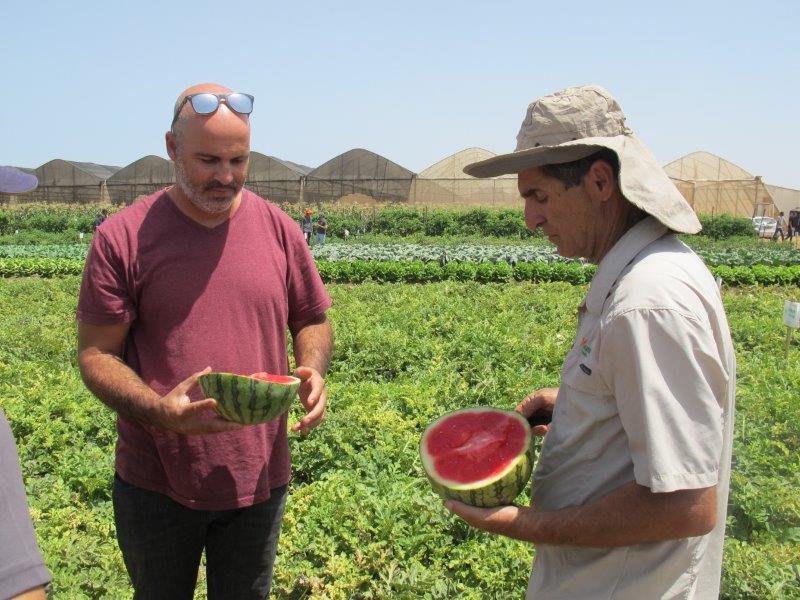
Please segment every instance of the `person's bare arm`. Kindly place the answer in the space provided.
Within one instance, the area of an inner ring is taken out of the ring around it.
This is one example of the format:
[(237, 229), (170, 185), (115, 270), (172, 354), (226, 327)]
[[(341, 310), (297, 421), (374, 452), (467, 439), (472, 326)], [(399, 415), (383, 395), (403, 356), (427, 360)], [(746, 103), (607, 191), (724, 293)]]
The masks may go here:
[(648, 488), (630, 482), (589, 504), (552, 511), (539, 511), (534, 508), (509, 506), (486, 509), (476, 508), (448, 500), (444, 505), (476, 528), (536, 544), (544, 544), (596, 547), (617, 547), (704, 535), (711, 531), (716, 523), (716, 486), (701, 489), (683, 490), (667, 493), (653, 493)]
[(303, 380), (299, 391), (299, 397), (307, 413), (300, 422), (293, 425), (292, 430), (307, 434), (310, 430), (319, 425), (324, 418), (327, 402), (327, 392), (324, 379), (330, 362), (333, 345), (333, 334), (331, 325), (324, 313), (299, 327), (291, 329), (295, 361), (297, 366), (294, 374)]
[(47, 595), (44, 587), (40, 586), (35, 588), (28, 590), (19, 595), (13, 597), (9, 600), (47, 600)]
[(120, 414), (147, 424), (186, 434), (212, 433), (237, 429), (242, 426), (210, 414), (216, 404), (215, 400), (209, 398), (194, 403), (189, 400), (188, 393), (197, 383), (197, 377), (210, 369), (191, 375), (162, 397), (145, 383), (121, 358), (125, 340), (129, 329), (128, 324), (98, 326), (78, 323), (78, 362), (82, 378), (88, 389), (104, 403)]

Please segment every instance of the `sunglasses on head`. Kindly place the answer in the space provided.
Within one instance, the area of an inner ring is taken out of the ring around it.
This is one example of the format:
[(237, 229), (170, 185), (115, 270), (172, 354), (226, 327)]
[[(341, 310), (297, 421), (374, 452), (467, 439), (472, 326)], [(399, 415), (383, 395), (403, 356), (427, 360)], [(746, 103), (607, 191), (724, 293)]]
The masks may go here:
[(191, 103), (192, 107), (197, 114), (207, 115), (215, 112), (223, 101), (227, 104), (230, 109), (240, 114), (248, 115), (252, 113), (254, 101), (254, 96), (247, 94), (234, 92), (228, 93), (215, 93), (205, 92), (185, 96), (182, 102), (176, 107), (172, 123), (174, 125), (183, 107), (187, 102)]

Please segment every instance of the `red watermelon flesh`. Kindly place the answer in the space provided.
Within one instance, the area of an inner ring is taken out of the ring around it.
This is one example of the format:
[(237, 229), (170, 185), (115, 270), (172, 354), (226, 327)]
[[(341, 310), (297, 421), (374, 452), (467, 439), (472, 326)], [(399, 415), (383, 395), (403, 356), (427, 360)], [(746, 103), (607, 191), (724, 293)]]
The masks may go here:
[(467, 483), (490, 478), (500, 475), (525, 451), (529, 442), (529, 432), (525, 422), (501, 411), (471, 411), (452, 414), (445, 420), (434, 426), (426, 437), (426, 450), (431, 456), (437, 477), (459, 483)]
[(272, 374), (264, 372), (256, 372), (248, 377), (265, 381), (272, 383), (285, 384), (291, 384), (297, 381), (297, 378), (290, 376)]

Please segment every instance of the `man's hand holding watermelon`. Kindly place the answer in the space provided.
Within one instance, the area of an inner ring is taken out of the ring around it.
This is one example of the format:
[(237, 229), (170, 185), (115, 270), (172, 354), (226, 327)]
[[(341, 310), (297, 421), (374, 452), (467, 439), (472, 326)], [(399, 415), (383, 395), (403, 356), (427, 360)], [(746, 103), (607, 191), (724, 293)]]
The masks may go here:
[(533, 392), (524, 398), (522, 402), (517, 405), (516, 410), (522, 414), (528, 419), (532, 426), (531, 431), (534, 436), (544, 436), (547, 432), (551, 421), (558, 393), (558, 388), (543, 388)]
[(306, 435), (321, 423), (325, 416), (327, 400), (327, 391), (323, 377), (317, 370), (311, 367), (299, 366), (293, 373), (303, 381), (298, 391), (301, 402), (307, 414), (299, 422), (292, 425), (291, 430)]

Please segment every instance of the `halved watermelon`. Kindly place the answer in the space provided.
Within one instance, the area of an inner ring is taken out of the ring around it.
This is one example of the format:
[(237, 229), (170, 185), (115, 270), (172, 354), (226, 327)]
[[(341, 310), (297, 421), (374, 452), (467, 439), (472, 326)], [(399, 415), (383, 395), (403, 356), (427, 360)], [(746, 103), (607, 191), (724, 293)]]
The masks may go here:
[(225, 419), (245, 424), (255, 424), (270, 421), (281, 415), (288, 410), (301, 383), (300, 379), (292, 376), (278, 375), (261, 372), (248, 376), (221, 372), (213, 372), (200, 376), (198, 380), (205, 397), (217, 399), (217, 412)]
[(533, 463), (533, 447), (530, 426), (524, 416), (517, 412), (484, 407), (475, 407), (456, 411), (444, 415), (429, 425), (423, 433), (420, 446), (422, 463), (434, 490), (443, 497), (457, 500), (474, 506), (491, 507), (512, 503), (529, 480)]

